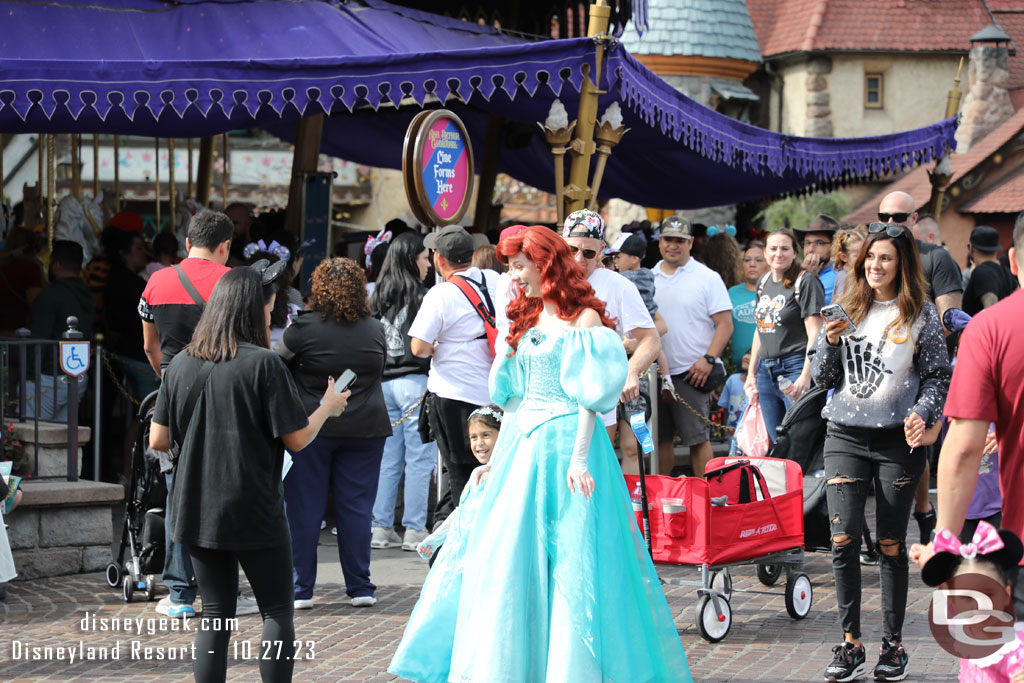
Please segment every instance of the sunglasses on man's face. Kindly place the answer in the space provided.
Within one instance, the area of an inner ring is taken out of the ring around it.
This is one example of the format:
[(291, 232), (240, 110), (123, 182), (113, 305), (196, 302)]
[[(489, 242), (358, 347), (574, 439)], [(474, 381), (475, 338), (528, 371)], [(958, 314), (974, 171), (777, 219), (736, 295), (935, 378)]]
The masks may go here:
[(893, 223), (871, 223), (868, 227), (869, 233), (874, 234), (885, 232), (886, 235), (891, 238), (897, 238), (906, 235), (906, 230), (904, 226)]
[(583, 257), (587, 260), (592, 260), (597, 256), (598, 252), (592, 249), (581, 249), (578, 247), (571, 245), (568, 246), (574, 255), (582, 252)]
[(878, 220), (883, 223), (887, 223), (891, 220), (896, 223), (906, 223), (912, 213), (900, 212), (902, 213), (890, 213), (878, 212)]

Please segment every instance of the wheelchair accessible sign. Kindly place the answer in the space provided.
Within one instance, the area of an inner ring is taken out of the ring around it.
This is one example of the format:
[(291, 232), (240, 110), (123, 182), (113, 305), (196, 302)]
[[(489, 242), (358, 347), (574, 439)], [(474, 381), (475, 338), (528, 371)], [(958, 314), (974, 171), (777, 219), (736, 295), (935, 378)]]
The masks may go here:
[(62, 371), (67, 375), (77, 377), (83, 375), (89, 370), (90, 364), (90, 342), (86, 341), (60, 341), (60, 363)]

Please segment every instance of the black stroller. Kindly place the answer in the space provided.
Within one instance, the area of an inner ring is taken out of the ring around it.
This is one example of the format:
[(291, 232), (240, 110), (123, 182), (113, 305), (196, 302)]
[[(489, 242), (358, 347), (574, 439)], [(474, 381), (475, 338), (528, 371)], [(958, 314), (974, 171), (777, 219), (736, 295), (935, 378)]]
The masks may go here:
[(158, 458), (148, 447), (150, 426), (158, 392), (153, 392), (142, 401), (138, 411), (139, 427), (137, 439), (133, 447), (129, 488), (126, 493), (126, 508), (122, 535), (117, 556), (106, 568), (106, 581), (111, 588), (121, 586), (125, 602), (131, 602), (136, 590), (145, 591), (146, 599), (151, 601), (155, 596), (156, 583), (155, 575), (162, 573), (165, 558), (164, 509), (166, 503), (167, 489)]

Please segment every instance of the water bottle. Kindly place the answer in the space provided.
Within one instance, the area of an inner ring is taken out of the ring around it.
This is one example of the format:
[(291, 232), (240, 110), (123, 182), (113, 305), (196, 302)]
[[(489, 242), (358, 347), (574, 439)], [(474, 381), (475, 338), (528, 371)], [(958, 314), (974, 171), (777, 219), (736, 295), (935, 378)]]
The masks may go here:
[(642, 502), (642, 496), (641, 483), (637, 481), (636, 485), (630, 496), (633, 506), (634, 511), (638, 511), (641, 510)]
[(793, 393), (793, 382), (786, 377), (784, 376), (778, 378), (777, 383), (779, 389), (781, 393), (791, 398)]

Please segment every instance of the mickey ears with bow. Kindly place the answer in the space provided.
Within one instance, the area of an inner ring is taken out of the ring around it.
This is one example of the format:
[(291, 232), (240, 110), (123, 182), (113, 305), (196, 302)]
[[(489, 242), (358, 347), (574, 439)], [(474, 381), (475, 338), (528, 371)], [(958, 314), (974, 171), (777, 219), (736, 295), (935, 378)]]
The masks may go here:
[(1019, 538), (1011, 531), (1004, 529), (997, 530), (982, 519), (979, 523), (970, 543), (962, 544), (956, 535), (946, 528), (937, 529), (934, 544), (935, 555), (926, 562), (921, 572), (922, 579), (927, 586), (938, 586), (952, 578), (962, 561), (980, 558), (988, 561), (1009, 571), (1016, 567), (1024, 554), (1024, 546)]
[(368, 237), (363, 249), (364, 252), (366, 268), (370, 268), (371, 264), (371, 257), (372, 253), (376, 247), (382, 244), (386, 244), (391, 241), (393, 234), (391, 230), (386, 229), (382, 229), (376, 237), (372, 236)]
[(709, 238), (716, 236), (718, 234), (723, 232), (734, 238), (737, 234), (737, 230), (735, 226), (730, 224), (723, 229), (717, 225), (712, 225), (707, 228), (706, 235)]
[(272, 264), (266, 259), (260, 259), (248, 267), (260, 274), (262, 279), (262, 286), (267, 287), (271, 285), (281, 277), (287, 268), (287, 260), (280, 260)]
[(286, 262), (290, 260), (291, 254), (290, 250), (285, 246), (276, 241), (272, 241), (268, 246), (261, 238), (258, 242), (253, 242), (246, 245), (243, 250), (243, 254), (244, 258), (249, 259), (254, 254), (260, 251), (274, 255)]

